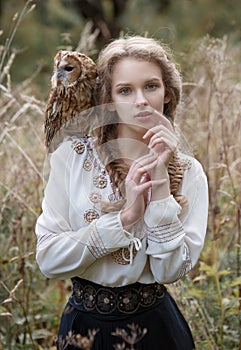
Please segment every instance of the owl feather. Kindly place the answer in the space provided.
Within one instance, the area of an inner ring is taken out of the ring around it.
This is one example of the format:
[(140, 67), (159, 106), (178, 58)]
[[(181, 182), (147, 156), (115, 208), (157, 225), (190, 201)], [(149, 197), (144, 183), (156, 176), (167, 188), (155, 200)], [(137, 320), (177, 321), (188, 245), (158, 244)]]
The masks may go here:
[[(46, 108), (44, 129), (45, 135), (45, 144), (48, 150), (53, 150), (61, 139), (61, 130), (67, 125), (73, 121), (78, 121), (78, 131), (83, 135), (87, 133), (87, 127), (90, 121), (79, 118), (82, 111), (87, 110), (94, 105), (93, 96), (93, 90), (95, 85), (97, 74), (96, 66), (92, 59), (82, 53), (74, 51), (67, 51), (61, 50), (56, 55), (54, 59), (54, 68), (51, 80), (51, 89), (50, 94)], [(85, 115), (87, 119), (88, 114)], [(59, 134), (59, 140), (57, 137)]]

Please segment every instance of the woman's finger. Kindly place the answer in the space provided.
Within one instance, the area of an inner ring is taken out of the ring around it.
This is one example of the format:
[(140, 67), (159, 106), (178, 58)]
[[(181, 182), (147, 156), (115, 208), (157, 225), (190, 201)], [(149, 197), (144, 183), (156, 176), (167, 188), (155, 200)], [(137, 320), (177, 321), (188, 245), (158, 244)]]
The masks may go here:
[(151, 140), (149, 144), (149, 148), (153, 149), (158, 145), (163, 145), (168, 147), (173, 153), (176, 150), (177, 146), (177, 140), (172, 138), (173, 137), (163, 136), (159, 136)]
[(161, 128), (169, 130), (172, 132), (174, 132), (174, 129), (172, 123), (167, 119), (168, 118), (160, 114), (159, 115), (159, 119), (157, 125), (151, 128), (144, 134), (143, 139), (147, 139), (152, 136), (159, 132)]
[(148, 155), (141, 157), (133, 162), (129, 170), (127, 177), (127, 179), (131, 179), (135, 178), (138, 182), (139, 181), (143, 174), (153, 167), (156, 164), (157, 160), (157, 156), (154, 152), (150, 152)]

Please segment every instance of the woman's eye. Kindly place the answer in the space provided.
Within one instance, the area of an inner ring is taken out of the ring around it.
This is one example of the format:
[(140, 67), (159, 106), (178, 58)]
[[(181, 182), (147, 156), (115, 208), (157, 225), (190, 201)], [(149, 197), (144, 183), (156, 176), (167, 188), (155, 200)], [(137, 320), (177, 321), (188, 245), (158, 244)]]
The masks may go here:
[(63, 69), (68, 72), (69, 72), (73, 70), (73, 67), (71, 66), (67, 66)]
[(130, 93), (130, 88), (123, 88), (120, 90), (120, 94), (126, 95)]
[(156, 89), (157, 88), (157, 84), (153, 83), (150, 83), (146, 85), (146, 89), (151, 89), (149, 90)]

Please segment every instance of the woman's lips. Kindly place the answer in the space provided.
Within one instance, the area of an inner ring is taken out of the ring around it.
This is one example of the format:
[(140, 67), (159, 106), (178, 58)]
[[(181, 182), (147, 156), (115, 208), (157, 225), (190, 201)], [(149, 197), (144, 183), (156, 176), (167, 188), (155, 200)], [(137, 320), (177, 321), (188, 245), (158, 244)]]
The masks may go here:
[(138, 120), (143, 121), (147, 120), (151, 118), (152, 114), (150, 111), (144, 111), (140, 112), (133, 117)]

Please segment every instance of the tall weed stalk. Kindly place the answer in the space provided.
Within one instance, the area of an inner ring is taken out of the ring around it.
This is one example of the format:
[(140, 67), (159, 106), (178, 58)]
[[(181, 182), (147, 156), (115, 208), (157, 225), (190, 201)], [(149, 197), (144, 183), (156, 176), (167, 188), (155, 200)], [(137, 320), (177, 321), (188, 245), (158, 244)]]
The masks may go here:
[(191, 308), (192, 313), (187, 315), (192, 325), (197, 341), (198, 349), (216, 350), (241, 349), (240, 326), (240, 302), (241, 298), (240, 255), (240, 219), (241, 197), (240, 187), (241, 181), (241, 152), (240, 139), (241, 131), (240, 86), (241, 71), (239, 63), (241, 52), (229, 46), (227, 38), (216, 39), (206, 36), (188, 56), (189, 69), (186, 78), (188, 82), (184, 84), (184, 102), (180, 111), (179, 119), (180, 125), (190, 142), (196, 156), (203, 165), (207, 175), (209, 187), (209, 217), (207, 239), (199, 264), (190, 274), (191, 278), (184, 281), (182, 297)]
[(55, 304), (63, 303), (62, 295), (62, 286), (54, 288), (48, 285), (48, 281), (40, 274), (35, 261), (35, 241), (34, 228), (36, 219), (39, 214), (43, 188), (42, 173), (43, 163), (45, 155), (43, 143), (43, 121), (45, 102), (39, 100), (35, 97), (33, 80), (38, 71), (18, 85), (12, 87), (11, 78), (11, 68), (17, 53), (12, 44), (16, 32), (26, 15), (32, 11), (34, 7), (33, 1), (26, 1), (22, 11), (14, 16), (12, 28), (8, 37), (0, 48), (0, 160), (1, 164), (0, 171), (0, 249), (1, 253), (0, 260), (0, 349), (8, 350), (23, 349), (39, 349), (39, 343), (51, 345), (53, 336), (50, 330), (56, 330), (57, 317), (55, 309), (50, 307), (49, 300), (44, 296), (47, 290), (52, 296)]

